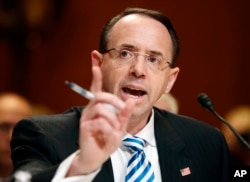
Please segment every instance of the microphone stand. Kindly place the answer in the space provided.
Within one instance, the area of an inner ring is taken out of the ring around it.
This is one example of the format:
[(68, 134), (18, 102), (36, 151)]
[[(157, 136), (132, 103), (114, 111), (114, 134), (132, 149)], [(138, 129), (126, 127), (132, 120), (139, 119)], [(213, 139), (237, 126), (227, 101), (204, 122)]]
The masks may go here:
[(250, 146), (247, 142), (233, 127), (222, 117), (216, 112), (214, 108), (211, 100), (205, 93), (200, 93), (202, 94), (199, 94), (197, 98), (199, 103), (205, 108), (212, 112), (216, 117), (217, 118), (223, 123), (234, 133), (237, 138), (248, 150), (250, 153)]
[(233, 132), (238, 139), (248, 150), (250, 153), (250, 146), (247, 142), (234, 128), (222, 117), (212, 108), (214, 107), (209, 107), (208, 109), (223, 123)]

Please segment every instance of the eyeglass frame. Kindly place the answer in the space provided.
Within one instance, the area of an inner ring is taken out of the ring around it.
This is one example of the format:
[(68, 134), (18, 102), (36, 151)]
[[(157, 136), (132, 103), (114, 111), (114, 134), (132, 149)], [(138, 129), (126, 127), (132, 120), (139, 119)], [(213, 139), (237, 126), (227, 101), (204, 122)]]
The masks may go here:
[(143, 56), (145, 61), (150, 62), (149, 58), (154, 57), (154, 58), (156, 57), (158, 61), (159, 59), (160, 64), (165, 64), (167, 65), (160, 68), (158, 68), (158, 70), (162, 70), (166, 68), (168, 65), (170, 68), (174, 68), (174, 67), (171, 62), (167, 61), (165, 62), (163, 61), (167, 59), (163, 56), (156, 56), (158, 55), (153, 56), (148, 54), (144, 54), (139, 52), (130, 50), (127, 48), (111, 48), (107, 50), (102, 53), (103, 54), (110, 53), (112, 51), (117, 51), (118, 55), (115, 57), (118, 58), (125, 59), (120, 57), (121, 55), (121, 51), (123, 50), (129, 53), (130, 53), (131, 57), (132, 58), (128, 58), (126, 59), (136, 60), (136, 59), (139, 55)]

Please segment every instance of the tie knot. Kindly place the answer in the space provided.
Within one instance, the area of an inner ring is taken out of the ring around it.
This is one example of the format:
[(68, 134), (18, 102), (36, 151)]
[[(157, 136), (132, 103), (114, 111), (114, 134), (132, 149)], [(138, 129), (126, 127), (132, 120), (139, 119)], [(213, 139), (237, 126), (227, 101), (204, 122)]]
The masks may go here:
[(143, 150), (144, 146), (145, 148), (146, 141), (144, 139), (134, 136), (130, 136), (132, 137), (128, 137), (123, 140), (123, 145), (127, 148), (133, 152), (137, 152)]

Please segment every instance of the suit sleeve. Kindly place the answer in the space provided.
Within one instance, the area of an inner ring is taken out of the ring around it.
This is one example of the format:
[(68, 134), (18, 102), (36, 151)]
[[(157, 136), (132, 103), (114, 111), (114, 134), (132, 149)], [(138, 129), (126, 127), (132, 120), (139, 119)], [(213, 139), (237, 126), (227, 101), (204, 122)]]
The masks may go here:
[[(41, 128), (37, 127), (34, 123), (26, 119), (21, 121), (17, 123), (16, 127), (14, 129), (12, 136), (11, 145), (12, 155), (11, 155), (14, 167), (13, 174), (19, 170), (26, 171), (32, 175), (32, 181), (41, 182), (47, 181), (51, 181), (58, 167), (59, 163), (55, 153), (56, 153), (51, 142), (44, 134)], [(12, 177), (13, 181), (13, 175)]]

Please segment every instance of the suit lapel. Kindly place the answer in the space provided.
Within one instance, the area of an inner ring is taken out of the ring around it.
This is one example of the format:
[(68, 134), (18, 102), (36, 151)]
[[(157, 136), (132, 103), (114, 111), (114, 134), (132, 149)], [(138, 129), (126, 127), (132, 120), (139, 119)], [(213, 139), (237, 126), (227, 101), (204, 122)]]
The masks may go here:
[(171, 119), (172, 119), (168, 113), (164, 112), (165, 113), (161, 113), (157, 110), (153, 110), (155, 111), (155, 134), (157, 147), (162, 178), (162, 182), (169, 181), (182, 181), (184, 177), (187, 179), (189, 176), (182, 176), (181, 170), (184, 169), (190, 168), (191, 164), (189, 160), (184, 154), (185, 143), (182, 139), (177, 133), (173, 127), (170, 123), (172, 122)]

